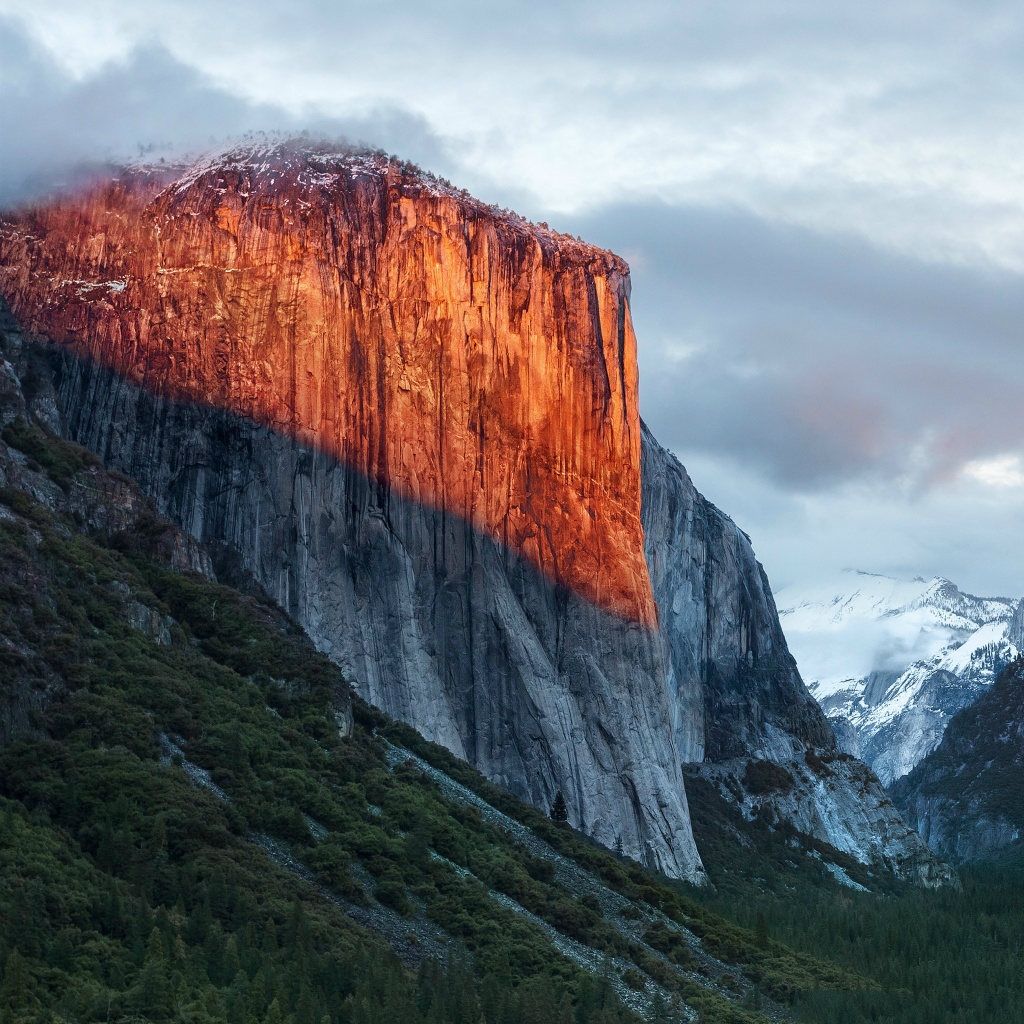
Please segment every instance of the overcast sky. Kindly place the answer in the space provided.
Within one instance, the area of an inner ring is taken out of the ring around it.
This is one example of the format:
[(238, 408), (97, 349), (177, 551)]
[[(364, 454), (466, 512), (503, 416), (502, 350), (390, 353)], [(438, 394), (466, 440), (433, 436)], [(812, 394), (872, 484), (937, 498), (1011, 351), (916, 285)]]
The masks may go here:
[(1024, 412), (1019, 383), (1024, 354), (1024, 7), (1007, 2), (751, 2), (515, 3), (496, 11), (476, 3), (231, 2), (0, 0), (0, 201), (10, 202), (66, 178), (71, 164), (132, 156), (140, 145), (165, 144), (198, 150), (250, 128), (313, 128), (365, 141), (419, 162), (479, 195), (618, 251), (631, 262), (641, 370), (641, 412), (655, 432), (685, 462), (698, 487), (746, 529), (775, 586), (814, 581), (845, 566), (904, 576), (940, 574), (981, 595), (1024, 595)]

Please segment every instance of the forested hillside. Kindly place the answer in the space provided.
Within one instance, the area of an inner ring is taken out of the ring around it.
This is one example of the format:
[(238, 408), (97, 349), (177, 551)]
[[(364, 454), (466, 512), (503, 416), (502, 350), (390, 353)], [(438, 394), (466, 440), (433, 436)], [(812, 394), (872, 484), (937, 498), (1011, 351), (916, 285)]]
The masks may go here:
[[(5, 427), (2, 504), (3, 698), (10, 741), (0, 753), (3, 887), (0, 891), (0, 947), (6, 1020), (129, 1020), (349, 1022), (628, 1021), (638, 1014), (677, 1020), (697, 1012), (710, 1021), (754, 1022), (805, 987), (859, 986), (856, 976), (736, 928), (630, 862), (621, 861), (504, 793), (447, 753), (361, 704), (350, 717), (350, 697), (337, 668), (272, 603), (168, 566), (164, 553), (181, 547), (143, 501), (129, 502), (124, 479), (111, 482), (88, 455), (22, 422)], [(110, 492), (133, 514), (115, 530), (90, 528)]]
[(858, 894), (788, 854), (801, 840), (775, 822), (747, 822), (698, 777), (688, 780), (700, 850), (717, 889), (708, 893), (656, 877), (516, 800), (445, 751), (351, 698), (340, 672), (273, 603), (182, 568), (203, 560), (169, 524), (155, 516), (127, 479), (107, 475), (90, 455), (23, 421), (11, 420), (0, 444), (0, 691), (5, 743), (0, 755), (0, 1000), (3, 1024), (67, 1021), (225, 1022), (229, 1024), (525, 1024), (698, 1020), (736, 1024), (792, 1018), (816, 1022), (1011, 1021), (1024, 990), (1018, 966), (1023, 930), (1018, 876), (968, 877), (964, 892), (916, 893), (850, 862), (848, 878), (876, 891)]
[(1003, 670), (992, 687), (970, 706), (957, 713), (937, 749), (911, 773), (892, 787), (892, 797), (906, 818), (945, 857), (954, 862), (1018, 861), (1024, 853), (1024, 657), (1019, 657)]

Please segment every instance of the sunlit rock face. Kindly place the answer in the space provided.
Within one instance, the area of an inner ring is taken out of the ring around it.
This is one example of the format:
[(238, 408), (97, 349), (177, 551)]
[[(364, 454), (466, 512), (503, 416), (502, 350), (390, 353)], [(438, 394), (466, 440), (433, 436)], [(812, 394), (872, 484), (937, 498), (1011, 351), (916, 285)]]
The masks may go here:
[(21, 215), (5, 225), (0, 250), (0, 286), (24, 327), (121, 374), (154, 394), (232, 411), (308, 445), (412, 500), (452, 513), (519, 554), (549, 578), (610, 612), (651, 626), (657, 619), (642, 547), (635, 341), (628, 311), (629, 271), (616, 256), (485, 207), (453, 189), (374, 156), (342, 156), (284, 146), (237, 151), (177, 175), (151, 170), (128, 173), (89, 192)]

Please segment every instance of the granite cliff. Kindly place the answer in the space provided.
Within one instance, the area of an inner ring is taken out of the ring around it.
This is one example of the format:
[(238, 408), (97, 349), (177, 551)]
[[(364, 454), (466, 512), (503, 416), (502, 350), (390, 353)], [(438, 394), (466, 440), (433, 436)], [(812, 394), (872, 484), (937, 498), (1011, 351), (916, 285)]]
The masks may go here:
[[(704, 878), (690, 827), (681, 765), (703, 762), (731, 778), (750, 755), (796, 764), (814, 749), (835, 753), (832, 731), (801, 683), (785, 644), (767, 582), (745, 535), (695, 491), (684, 471), (640, 426), (627, 268), (617, 257), (481, 204), (446, 184), (377, 156), (284, 145), (241, 148), (185, 169), (139, 169), (41, 208), (6, 215), (0, 224), (0, 288), (26, 334), (12, 346), (46, 362), (33, 376), (32, 414), (139, 481), (165, 513), (213, 552), (221, 575), (241, 566), (299, 621), (369, 700), (444, 745), (517, 794), (545, 808), (561, 790), (573, 824), (672, 876)], [(928, 855), (878, 791), (833, 772), (809, 779), (806, 805), (775, 804), (823, 841), (929, 882)], [(883, 820), (900, 842), (878, 845), (866, 822)], [(839, 844), (829, 821), (852, 815)]]
[(643, 440), (643, 518), (646, 553), (665, 646), (676, 746), (688, 777), (700, 776), (749, 819), (755, 815), (786, 824), (814, 841), (841, 880), (848, 881), (838, 862), (845, 856), (873, 866), (885, 866), (925, 886), (955, 883), (955, 876), (925, 849), (918, 835), (904, 824), (877, 777), (864, 763), (839, 751), (830, 724), (802, 681), (783, 634), (767, 577), (755, 557), (748, 535), (696, 490), (684, 467), (645, 430)]

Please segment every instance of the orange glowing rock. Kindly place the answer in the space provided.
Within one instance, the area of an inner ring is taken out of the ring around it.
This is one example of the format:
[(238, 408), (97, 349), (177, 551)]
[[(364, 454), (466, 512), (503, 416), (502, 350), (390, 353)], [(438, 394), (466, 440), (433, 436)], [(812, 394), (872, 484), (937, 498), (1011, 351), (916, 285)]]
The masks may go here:
[(628, 267), (612, 254), (532, 225), (381, 157), (285, 146), (234, 152), (183, 171), (133, 170), (84, 192), (3, 217), (0, 227), (0, 289), (25, 328), (117, 371), (152, 393), (226, 409), (297, 437), (406, 496), (456, 514), (518, 552), (551, 578), (615, 614), (654, 626), (657, 614), (643, 552), (636, 352), (629, 310)]

